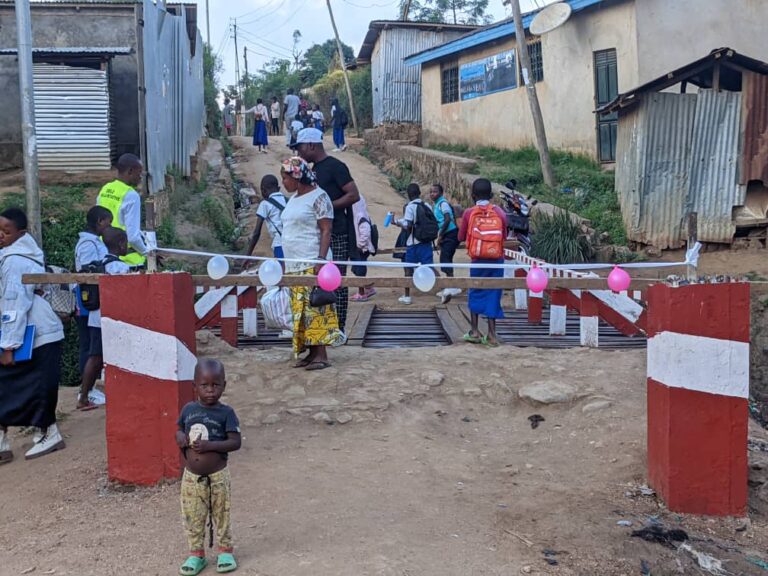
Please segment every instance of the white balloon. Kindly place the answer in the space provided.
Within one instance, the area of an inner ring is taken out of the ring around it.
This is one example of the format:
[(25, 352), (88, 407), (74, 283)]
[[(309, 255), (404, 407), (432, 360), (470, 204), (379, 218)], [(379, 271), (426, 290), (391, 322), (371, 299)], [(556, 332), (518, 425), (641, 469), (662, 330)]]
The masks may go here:
[(222, 278), (228, 274), (229, 270), (229, 264), (226, 258), (220, 255), (217, 255), (210, 258), (207, 264), (207, 270), (208, 274), (212, 279), (217, 280)]
[(258, 275), (259, 279), (264, 286), (271, 287), (277, 285), (282, 278), (282, 269), (280, 264), (275, 260), (265, 260), (260, 266), (258, 270)]
[(435, 274), (432, 268), (427, 266), (418, 266), (415, 270), (413, 276), (413, 282), (416, 288), (423, 292), (428, 292), (435, 286), (436, 280)]

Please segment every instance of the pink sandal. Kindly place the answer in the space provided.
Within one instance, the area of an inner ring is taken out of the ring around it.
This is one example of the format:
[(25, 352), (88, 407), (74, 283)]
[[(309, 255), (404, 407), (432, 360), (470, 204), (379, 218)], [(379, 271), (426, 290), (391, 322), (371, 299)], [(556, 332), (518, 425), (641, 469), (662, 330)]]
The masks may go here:
[(350, 300), (357, 302), (366, 302), (369, 300), (369, 296), (366, 294), (361, 294), (357, 293), (350, 297)]

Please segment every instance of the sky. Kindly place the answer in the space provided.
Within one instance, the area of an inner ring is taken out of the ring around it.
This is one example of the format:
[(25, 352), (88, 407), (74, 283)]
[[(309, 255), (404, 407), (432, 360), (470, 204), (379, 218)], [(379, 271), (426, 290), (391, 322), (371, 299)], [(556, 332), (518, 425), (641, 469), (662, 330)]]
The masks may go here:
[[(248, 46), (248, 69), (251, 74), (260, 69), (273, 58), (290, 58), (293, 44), (292, 33), (297, 29), (301, 31), (302, 37), (297, 49), (305, 50), (315, 43), (321, 43), (334, 36), (325, 0), (209, 0), (211, 44), (222, 60), (224, 67), (220, 84), (225, 85), (235, 84), (235, 52), (231, 24), (236, 18), (238, 26), (238, 49), (242, 74), (244, 70), (243, 47)], [(399, 0), (330, 0), (341, 40), (354, 48), (356, 55), (368, 30), (370, 20), (397, 19)], [(494, 21), (509, 17), (510, 9), (502, 4), (502, 0), (490, 0), (489, 11)], [(198, 26), (205, 41), (206, 39), (205, 0), (194, 0), (199, 5)], [(521, 7), (524, 12), (553, 0), (521, 0)]]

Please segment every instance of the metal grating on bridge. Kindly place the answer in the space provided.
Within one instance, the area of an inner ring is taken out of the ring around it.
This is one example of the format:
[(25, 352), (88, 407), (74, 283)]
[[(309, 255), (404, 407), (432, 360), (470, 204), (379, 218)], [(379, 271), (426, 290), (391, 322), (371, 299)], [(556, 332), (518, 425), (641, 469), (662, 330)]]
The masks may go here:
[(385, 311), (377, 308), (373, 312), (363, 339), (362, 346), (372, 348), (411, 347), (431, 347), (449, 345), (450, 341), (437, 315), (435, 310), (397, 310)]

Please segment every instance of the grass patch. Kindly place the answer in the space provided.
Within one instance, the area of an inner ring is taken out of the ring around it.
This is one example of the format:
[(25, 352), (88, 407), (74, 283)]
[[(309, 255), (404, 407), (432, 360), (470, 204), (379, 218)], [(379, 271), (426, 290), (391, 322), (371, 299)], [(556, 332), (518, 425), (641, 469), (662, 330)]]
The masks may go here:
[(397, 171), (398, 175), (389, 175), (389, 180), (390, 184), (397, 192), (402, 194), (413, 180), (413, 168), (411, 163), (400, 159), (397, 166)]
[(217, 199), (211, 196), (207, 196), (202, 202), (200, 206), (200, 215), (205, 222), (211, 229), (216, 237), (222, 244), (229, 245), (234, 241), (237, 227), (232, 221), (226, 213), (225, 209)]
[(556, 212), (551, 215), (538, 211), (531, 220), (535, 233), (532, 237), (531, 255), (554, 264), (579, 263), (588, 262), (593, 255), (589, 242), (581, 230), (581, 225), (577, 223), (569, 212)]
[(559, 189), (552, 189), (544, 184), (537, 150), (531, 146), (514, 150), (505, 150), (489, 147), (469, 148), (465, 145), (435, 145), (434, 149), (475, 159), (478, 163), (479, 174), (495, 182), (503, 183), (511, 178), (515, 179), (521, 192), (575, 213), (589, 220), (598, 233), (607, 233), (609, 237), (608, 243), (626, 245), (627, 240), (614, 183), (614, 173), (603, 171), (599, 164), (585, 155), (555, 150), (550, 152), (554, 170)]

